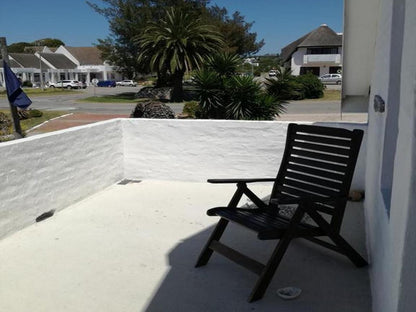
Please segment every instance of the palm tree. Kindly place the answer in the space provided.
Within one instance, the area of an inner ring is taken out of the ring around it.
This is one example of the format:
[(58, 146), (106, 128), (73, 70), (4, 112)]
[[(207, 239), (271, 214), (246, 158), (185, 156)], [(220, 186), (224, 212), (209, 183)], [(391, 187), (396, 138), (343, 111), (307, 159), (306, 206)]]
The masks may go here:
[(157, 22), (150, 22), (138, 39), (139, 48), (140, 48), (139, 60), (142, 61), (147, 59), (150, 64), (150, 68), (155, 71), (160, 71), (167, 70), (171, 74), (173, 90), (172, 91), (172, 101), (183, 101), (183, 77), (185, 72), (197, 68), (199, 69), (203, 62), (209, 55), (222, 48), (223, 44), (221, 35), (215, 30), (214, 26), (205, 24), (199, 19), (178, 8), (173, 7), (166, 11), (166, 16)]

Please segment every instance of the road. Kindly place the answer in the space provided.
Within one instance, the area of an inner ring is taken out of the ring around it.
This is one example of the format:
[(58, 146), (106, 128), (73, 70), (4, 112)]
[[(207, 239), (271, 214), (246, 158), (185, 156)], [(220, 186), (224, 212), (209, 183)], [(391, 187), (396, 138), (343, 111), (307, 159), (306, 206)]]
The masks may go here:
[[(35, 109), (55, 111), (82, 112), (89, 113), (112, 114), (123, 114), (130, 115), (136, 104), (128, 103), (101, 103), (79, 102), (77, 100), (94, 95), (99, 96), (107, 95), (125, 92), (138, 92), (142, 87), (127, 87), (105, 88), (100, 88), (88, 87), (87, 89), (71, 94), (47, 96), (32, 96), (31, 99), (33, 103), (31, 108)], [(287, 110), (286, 114), (339, 114), (340, 110), (340, 101), (305, 101), (296, 101), (290, 102), (287, 106)], [(167, 104), (178, 114), (182, 112), (183, 104)], [(8, 108), (8, 102), (3, 98), (4, 100), (0, 99), (0, 108)]]

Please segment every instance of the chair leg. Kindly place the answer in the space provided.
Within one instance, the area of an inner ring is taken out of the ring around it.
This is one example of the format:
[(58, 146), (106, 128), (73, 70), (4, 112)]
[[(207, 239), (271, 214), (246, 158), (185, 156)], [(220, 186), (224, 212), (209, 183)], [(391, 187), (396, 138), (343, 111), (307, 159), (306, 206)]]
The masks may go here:
[(195, 267), (198, 267), (206, 265), (210, 258), (213, 252), (213, 250), (209, 248), (213, 240), (218, 241), (219, 241), (229, 221), (225, 219), (221, 218), (217, 224), (216, 227), (212, 233), (206, 244), (201, 252), (196, 264)]
[(304, 211), (299, 204), (298, 208), (292, 218), (289, 227), (283, 237), (280, 239), (278, 244), (262, 272), (253, 289), (249, 297), (249, 302), (253, 302), (262, 298), (270, 283), (285, 253), (291, 241), (295, 237), (294, 235), (296, 231), (297, 226), (302, 219), (304, 215)]
[(356, 267), (362, 267), (368, 265), (367, 261), (345, 240), (342, 236), (336, 233), (333, 233), (329, 234), (330, 239), (340, 248), (343, 250), (345, 255), (353, 262)]

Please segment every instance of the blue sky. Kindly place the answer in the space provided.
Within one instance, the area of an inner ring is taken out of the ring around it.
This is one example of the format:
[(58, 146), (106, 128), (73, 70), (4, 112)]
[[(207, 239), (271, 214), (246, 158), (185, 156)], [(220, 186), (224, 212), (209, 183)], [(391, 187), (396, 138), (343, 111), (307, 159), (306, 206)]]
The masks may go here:
[[(108, 24), (105, 18), (95, 12), (87, 5), (85, 0), (60, 1), (56, 0), (2, 0), (0, 8), (0, 36), (5, 36), (8, 44), (23, 41), (29, 42), (43, 38), (59, 38), (68, 46), (91, 46), (97, 42), (97, 38), (105, 38), (108, 34)], [(211, 4), (216, 4), (226, 7), (230, 14), (237, 10), (244, 16), (247, 22), (255, 22), (251, 30), (257, 33), (257, 39), (265, 39), (265, 45), (259, 54), (270, 53), (280, 53), (281, 48), (324, 23), (337, 32), (342, 32), (343, 18), (343, 0), (215, 0), (211, 0)], [(101, 3), (97, 0), (91, 0), (90, 2)]]

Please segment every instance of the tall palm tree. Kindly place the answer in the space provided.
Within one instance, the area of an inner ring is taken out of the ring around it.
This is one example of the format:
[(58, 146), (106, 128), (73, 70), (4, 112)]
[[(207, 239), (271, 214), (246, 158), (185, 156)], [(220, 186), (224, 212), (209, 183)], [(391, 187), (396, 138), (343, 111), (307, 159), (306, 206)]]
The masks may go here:
[(205, 24), (201, 20), (192, 16), (182, 9), (173, 7), (166, 11), (166, 16), (157, 22), (150, 22), (138, 39), (139, 49), (140, 47), (139, 58), (140, 61), (148, 60), (152, 70), (159, 71), (168, 70), (172, 78), (172, 101), (183, 101), (183, 89), (182, 80), (185, 72), (201, 66), (206, 57), (223, 47), (223, 41), (221, 35), (215, 30), (214, 26)]

